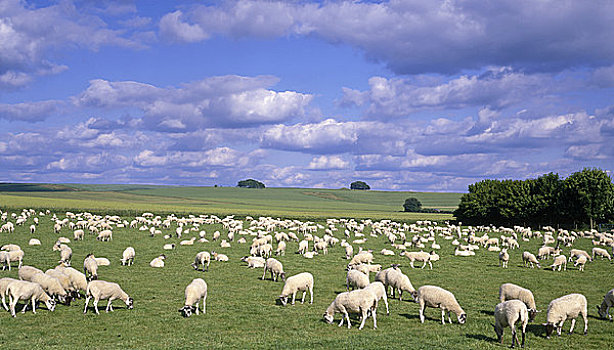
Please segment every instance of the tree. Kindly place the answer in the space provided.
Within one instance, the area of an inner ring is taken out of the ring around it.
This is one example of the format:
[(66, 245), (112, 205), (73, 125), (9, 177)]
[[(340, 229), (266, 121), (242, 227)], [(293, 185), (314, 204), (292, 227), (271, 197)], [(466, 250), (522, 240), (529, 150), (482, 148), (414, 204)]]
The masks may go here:
[(258, 188), (262, 189), (265, 188), (264, 182), (263, 184), (262, 182), (252, 179), (245, 179), (247, 180), (243, 180), (239, 181), (237, 187), (248, 188)]
[(582, 223), (589, 224), (590, 228), (593, 229), (596, 221), (606, 221), (612, 218), (614, 211), (614, 185), (611, 179), (606, 172), (600, 169), (594, 169), (586, 168), (581, 171), (574, 173), (564, 180), (563, 189), (562, 211), (569, 217), (573, 219), (575, 224)]
[(406, 199), (404, 205), (403, 205), (405, 213), (406, 212), (421, 212), (422, 208), (422, 204), (421, 203), (418, 199), (414, 197), (411, 197)]
[(362, 181), (355, 181), (350, 184), (350, 189), (355, 190), (369, 190), (370, 188), (370, 186), (366, 183)]

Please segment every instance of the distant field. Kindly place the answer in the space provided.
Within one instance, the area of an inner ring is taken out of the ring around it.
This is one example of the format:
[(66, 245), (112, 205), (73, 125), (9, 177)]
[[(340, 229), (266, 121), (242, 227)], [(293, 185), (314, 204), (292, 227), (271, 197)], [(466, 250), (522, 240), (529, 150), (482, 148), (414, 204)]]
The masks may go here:
[(15, 184), (14, 187), (6, 184), (0, 186), (0, 205), (13, 208), (43, 207), (48, 208), (79, 208), (93, 210), (99, 209), (129, 211), (196, 212), (214, 213), (224, 215), (233, 214), (242, 216), (249, 215), (261, 215), (287, 217), (326, 217), (385, 218), (401, 220), (432, 219), (450, 219), (451, 214), (419, 214), (402, 212), (402, 206), (406, 198), (417, 197), (422, 203), (424, 208), (432, 208), (449, 211), (454, 210), (460, 201), (461, 193), (444, 193), (367, 191), (319, 189), (283, 188), (249, 189), (230, 187), (184, 187), (137, 185), (31, 185)]

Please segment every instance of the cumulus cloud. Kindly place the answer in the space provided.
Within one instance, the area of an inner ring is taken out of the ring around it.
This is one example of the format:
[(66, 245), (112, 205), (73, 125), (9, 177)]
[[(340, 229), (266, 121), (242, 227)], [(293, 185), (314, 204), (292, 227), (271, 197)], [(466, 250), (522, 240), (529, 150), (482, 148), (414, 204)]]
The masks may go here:
[(161, 36), (167, 40), (175, 42), (186, 42), (188, 43), (201, 41), (209, 37), (202, 28), (197, 25), (188, 23), (182, 20), (183, 12), (179, 10), (165, 15), (161, 19), (159, 24)]
[(0, 119), (11, 120), (17, 120), (31, 122), (41, 121), (55, 114), (59, 107), (63, 105), (61, 101), (50, 100), (49, 101), (29, 102), (13, 104), (0, 104)]
[(356, 124), (352, 122), (338, 122), (333, 119), (329, 119), (315, 124), (303, 124), (301, 123), (289, 126), (283, 125), (277, 125), (268, 129), (263, 133), (261, 143), (262, 147), (294, 151), (301, 151), (319, 153), (339, 153), (351, 151), (358, 138), (356, 130)]
[(335, 170), (346, 169), (350, 166), (349, 162), (343, 159), (339, 156), (334, 155), (328, 156), (324, 155), (317, 157), (313, 158), (307, 167), (307, 169), (314, 170)]

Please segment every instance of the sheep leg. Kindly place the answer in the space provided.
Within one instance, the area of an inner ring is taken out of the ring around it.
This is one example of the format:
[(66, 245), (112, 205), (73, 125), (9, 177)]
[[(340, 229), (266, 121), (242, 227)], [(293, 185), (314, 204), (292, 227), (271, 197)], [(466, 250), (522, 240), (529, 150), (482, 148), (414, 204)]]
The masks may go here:
[(95, 311), (98, 316), (99, 312), (98, 307), (97, 308), (98, 302), (98, 301), (100, 301), (95, 298), (93, 302), (93, 303), (95, 310)]
[(362, 318), (361, 323), (359, 327), (359, 331), (360, 330), (364, 327), (365, 322), (368, 317), (368, 309), (361, 309), (361, 314)]
[(414, 267), (414, 263), (413, 265), (414, 261), (412, 261), (414, 260), (410, 261), (410, 265), (413, 270)]
[(424, 313), (426, 306), (422, 300), (421, 299), (420, 304), (419, 315), (421, 323), (424, 323), (425, 318)]
[(374, 329), (377, 329), (376, 314), (376, 310), (375, 306), (372, 310), (372, 314), (374, 325)]
[(447, 314), (449, 323), (452, 324), (452, 322), (450, 316), (450, 311), (448, 310)]
[(572, 334), (573, 332), (573, 331), (575, 324), (576, 320), (575, 318), (571, 320), (571, 325), (570, 329), (569, 334)]
[(386, 310), (386, 314), (389, 315), (389, 309), (386, 295), (384, 295), (383, 298), (385, 304)]
[[(35, 298), (33, 297), (31, 300), (32, 305), (33, 313), (36, 314), (36, 304), (37, 302)], [(26, 304), (27, 306), (27, 303)]]
[(17, 298), (14, 298), (10, 297), (10, 307), (11, 315), (14, 317), (16, 317), (15, 311), (15, 307), (17, 303)]
[(584, 322), (584, 333), (582, 334), (587, 335), (588, 327), (588, 318), (586, 314), (586, 313), (583, 312), (582, 315)]
[[(206, 296), (204, 296), (203, 299), (203, 306), (202, 311), (204, 315), (206, 312)], [(198, 311), (198, 306), (197, 309)]]
[(295, 303), (295, 301), (296, 293), (298, 292), (294, 291), (296, 292), (293, 292), (292, 297), (292, 305), (296, 304)]
[(429, 259), (428, 263), (431, 270), (432, 270), (432, 264), (430, 260)]
[(266, 271), (266, 267), (265, 265), (263, 275), (261, 279), (262, 280), (266, 279), (265, 278), (266, 273), (267, 269)]
[(443, 309), (441, 309), (441, 316), (442, 324), (445, 325), (445, 310)]
[(83, 311), (84, 315), (87, 311), (88, 305), (91, 298), (90, 296), (87, 296), (85, 302), (84, 313)]
[(399, 292), (399, 301), (403, 300), (402, 299), (402, 296), (403, 290), (399, 288), (398, 290)]
[(426, 260), (421, 268), (421, 269), (425, 269), (424, 268), (427, 264), (427, 262)]
[(198, 301), (195, 305), (196, 307), (196, 312), (195, 310), (196, 315), (199, 315), (199, 305)]
[(28, 303), (26, 300), (26, 304), (25, 302), (23, 309), (22, 307), (21, 313), (25, 313), (27, 311)]
[(7, 311), (9, 311), (9, 309), (5, 302), (5, 296), (3, 293), (2, 298), (2, 302), (3, 308)]
[(311, 287), (309, 288), (310, 296), (310, 304), (313, 304), (313, 288)]
[(304, 290), (302, 295), (301, 304), (305, 303), (304, 302), (305, 297), (307, 292), (307, 290)]

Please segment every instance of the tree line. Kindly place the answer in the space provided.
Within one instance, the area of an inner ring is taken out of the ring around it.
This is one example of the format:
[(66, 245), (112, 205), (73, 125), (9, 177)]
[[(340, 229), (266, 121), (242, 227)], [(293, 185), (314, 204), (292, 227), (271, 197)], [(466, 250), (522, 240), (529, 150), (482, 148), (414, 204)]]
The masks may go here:
[(581, 171), (572, 174), (566, 178), (561, 178), (558, 174), (550, 173), (541, 176), (535, 179), (517, 180), (483, 180), (468, 186), (468, 192), (462, 196), (459, 207), (453, 212), (459, 222), (470, 225), (484, 225), (489, 224), (509, 226), (517, 225), (538, 227), (545, 226), (576, 228), (588, 227), (592, 228), (599, 223), (606, 223), (614, 221), (614, 185), (608, 174), (604, 170), (593, 168), (586, 168)]

